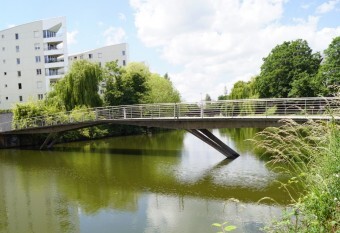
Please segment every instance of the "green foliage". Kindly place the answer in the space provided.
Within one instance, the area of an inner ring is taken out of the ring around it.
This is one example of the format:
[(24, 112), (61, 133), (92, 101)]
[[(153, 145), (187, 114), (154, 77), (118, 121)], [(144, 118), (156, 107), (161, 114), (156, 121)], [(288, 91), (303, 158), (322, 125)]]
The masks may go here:
[(336, 94), (338, 89), (335, 87), (340, 85), (340, 35), (339, 37), (334, 38), (328, 48), (324, 51), (325, 57), (322, 63), (317, 76), (316, 81), (316, 85), (318, 90), (318, 94), (324, 96), (332, 96)]
[[(264, 229), (269, 232), (338, 232), (340, 215), (339, 213), (340, 183), (339, 175), (340, 173), (340, 127), (334, 123), (315, 122), (311, 121), (304, 124), (300, 125), (291, 120), (287, 120), (283, 126), (279, 128), (268, 128), (257, 135), (259, 138), (258, 144), (260, 148), (265, 150), (267, 155), (271, 158), (270, 163), (279, 164), (278, 170), (291, 177), (287, 183), (282, 184), (282, 188), (291, 196), (293, 204), (281, 220), (273, 222), (274, 223)], [(294, 199), (291, 194), (293, 192), (299, 192), (300, 189), (300, 199)]]
[(248, 82), (240, 81), (236, 82), (233, 87), (229, 96), (229, 99), (242, 99), (255, 98), (257, 97), (254, 88), (254, 80), (256, 79), (252, 79), (252, 80)]
[(219, 223), (214, 223), (211, 225), (218, 228), (222, 231), (217, 232), (219, 233), (223, 233), (232, 231), (236, 229), (238, 227), (231, 225), (227, 225), (228, 222), (225, 222), (221, 224)]
[(92, 63), (88, 61), (84, 60), (74, 62), (70, 70), (63, 79), (59, 80), (54, 87), (54, 91), (49, 94), (48, 98), (49, 103), (56, 101), (56, 103), (64, 105), (67, 111), (74, 109), (77, 106), (81, 106), (96, 107), (102, 105), (102, 101), (98, 93), (99, 89), (99, 83), (102, 79), (102, 71), (98, 64)]
[(321, 56), (318, 52), (314, 54), (305, 40), (298, 39), (298, 40), (287, 42), (276, 46), (267, 57), (263, 59), (264, 63), (261, 67), (261, 73), (255, 80), (255, 86), (260, 98), (266, 98), (275, 97), (279, 98), (286, 97), (290, 97), (315, 96), (314, 92), (313, 79), (318, 71), (321, 60)]
[(228, 100), (229, 99), (229, 95), (220, 95), (219, 97), (218, 95), (218, 100)]
[(13, 111), (11, 109), (1, 110), (0, 108), (0, 114), (5, 113), (10, 113)]
[(275, 115), (275, 114), (277, 110), (277, 106), (275, 104), (274, 106), (267, 108), (265, 113), (263, 114), (266, 116)]
[(19, 120), (25, 118), (30, 118), (38, 116), (41, 116), (46, 114), (46, 108), (43, 102), (41, 101), (36, 102), (28, 101), (30, 102), (16, 104), (16, 105), (13, 109), (13, 119), (15, 120)]
[[(130, 63), (129, 65), (116, 72), (107, 72), (106, 81), (107, 79), (106, 90), (104, 96), (105, 104), (110, 106), (123, 105), (137, 104), (142, 103), (143, 98), (149, 90), (147, 83), (147, 79), (151, 73), (145, 65), (141, 63)], [(108, 70), (113, 68), (107, 67)]]
[(211, 101), (212, 100), (209, 94), (206, 94), (205, 99), (205, 101)]
[(145, 95), (143, 103), (173, 103), (180, 102), (180, 96), (179, 92), (175, 89), (167, 73), (165, 77), (161, 77), (160, 75), (156, 74), (151, 74), (147, 79), (147, 84), (149, 88), (149, 92)]

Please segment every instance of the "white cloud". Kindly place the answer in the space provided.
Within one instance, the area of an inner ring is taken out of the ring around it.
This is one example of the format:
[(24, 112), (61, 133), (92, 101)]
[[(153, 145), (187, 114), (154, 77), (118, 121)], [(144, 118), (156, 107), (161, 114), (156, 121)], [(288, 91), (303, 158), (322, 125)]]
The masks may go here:
[(124, 42), (124, 41), (126, 38), (126, 33), (124, 29), (120, 27), (114, 27), (112, 26), (110, 27), (104, 31), (103, 35), (105, 38), (105, 44), (108, 45), (116, 44)]
[(67, 32), (67, 41), (68, 45), (77, 44), (77, 42), (76, 37), (79, 32), (77, 31), (79, 30), (74, 30), (70, 32)]
[(121, 21), (126, 21), (126, 15), (122, 13), (118, 13), (120, 14), (118, 16)]
[(131, 0), (130, 4), (135, 9), (135, 23), (140, 40), (147, 46), (156, 48), (161, 51), (162, 57), (172, 64), (183, 67), (182, 71), (170, 74), (174, 83), (186, 100), (200, 100), (200, 92), (204, 97), (207, 92), (214, 98), (223, 93), (224, 86), (231, 87), (233, 83), (239, 80), (247, 80), (259, 73), (263, 57), (267, 56), (271, 49), (284, 41), (301, 38), (306, 39), (314, 50), (320, 51), (326, 48), (332, 38), (340, 34), (340, 28), (318, 29), (318, 17), (311, 16), (306, 19), (296, 19), (294, 25), (281, 25), (279, 20), (283, 17), (285, 0), (230, 0), (226, 1), (222, 0)]
[(317, 13), (323, 14), (331, 11), (335, 8), (338, 3), (340, 3), (340, 0), (331, 0), (322, 4), (317, 7)]

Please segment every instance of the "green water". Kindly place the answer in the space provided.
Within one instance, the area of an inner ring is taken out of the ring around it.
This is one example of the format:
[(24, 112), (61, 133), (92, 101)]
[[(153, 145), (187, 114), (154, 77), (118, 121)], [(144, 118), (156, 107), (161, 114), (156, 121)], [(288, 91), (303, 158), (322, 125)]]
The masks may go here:
[[(268, 168), (263, 160), (252, 153), (252, 144), (244, 139), (254, 137), (255, 129), (244, 129), (240, 130), (213, 130), (214, 134), (240, 153), (240, 157), (232, 161), (225, 160), (223, 156), (190, 134), (183, 131), (174, 131), (152, 135), (122, 137), (86, 142), (81, 142), (59, 145), (52, 151), (16, 150), (0, 150), (0, 233), (24, 233), (28, 232), (41, 233), (67, 232), (98, 233), (114, 232), (121, 233), (127, 232), (132, 233), (145, 232), (149, 233), (164, 232), (218, 232), (210, 224), (227, 221), (238, 227), (235, 232), (260, 232), (259, 228), (275, 216), (278, 216), (283, 207), (288, 203), (289, 199), (274, 180), (278, 178), (278, 174)], [(266, 202), (256, 203), (263, 197), (270, 197), (276, 200), (277, 204)]]

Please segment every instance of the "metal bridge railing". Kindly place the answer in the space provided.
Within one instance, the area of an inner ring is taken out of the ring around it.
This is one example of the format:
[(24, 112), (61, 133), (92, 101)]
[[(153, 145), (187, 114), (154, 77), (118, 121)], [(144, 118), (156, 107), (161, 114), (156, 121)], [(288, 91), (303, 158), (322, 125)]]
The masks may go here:
[(340, 116), (340, 98), (334, 97), (332, 98), (304, 98), (260, 99), (231, 100), (219, 101), (209, 101), (190, 103), (171, 103), (149, 104), (115, 106), (92, 108), (55, 114), (46, 116), (39, 116), (0, 124), (0, 131), (8, 131), (9, 125), (12, 130), (51, 126), (59, 125), (108, 120), (169, 119), (206, 118), (223, 118), (276, 117), (302, 117), (321, 116), (327, 114), (331, 114), (334, 116)]

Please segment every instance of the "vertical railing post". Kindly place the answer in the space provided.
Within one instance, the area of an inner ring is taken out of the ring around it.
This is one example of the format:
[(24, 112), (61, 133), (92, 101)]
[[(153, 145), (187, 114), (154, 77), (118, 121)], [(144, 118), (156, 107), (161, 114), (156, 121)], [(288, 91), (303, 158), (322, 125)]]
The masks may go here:
[(123, 116), (125, 120), (126, 118), (126, 108), (124, 106), (123, 111)]
[(265, 113), (266, 119), (268, 114), (268, 108), (267, 110), (268, 106), (268, 102), (269, 101), (265, 100)]
[(201, 107), (200, 111), (200, 115), (202, 119), (204, 116), (203, 104), (202, 100), (201, 102), (200, 109)]
[(305, 114), (307, 117), (307, 99), (305, 99)]
[(176, 110), (177, 106), (176, 103), (172, 106), (174, 106), (174, 114), (173, 115), (175, 119), (176, 117)]

